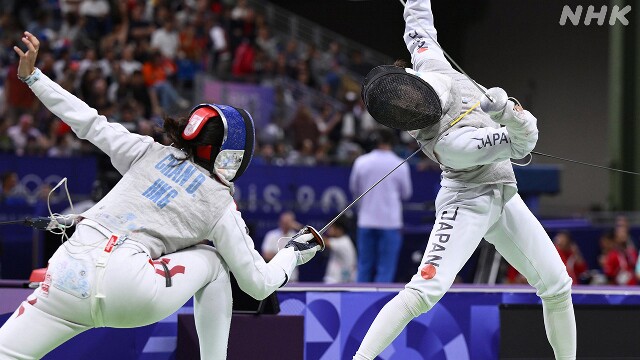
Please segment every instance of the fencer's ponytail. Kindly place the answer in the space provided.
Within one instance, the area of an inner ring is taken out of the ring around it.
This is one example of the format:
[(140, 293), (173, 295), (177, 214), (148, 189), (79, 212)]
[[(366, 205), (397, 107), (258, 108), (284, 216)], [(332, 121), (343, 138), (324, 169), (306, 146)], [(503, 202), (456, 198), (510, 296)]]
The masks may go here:
[(169, 117), (165, 117), (163, 127), (165, 133), (174, 147), (181, 149), (185, 149), (188, 145), (188, 141), (183, 139), (181, 135), (185, 128), (188, 122), (188, 117), (183, 117), (176, 119)]
[(394, 66), (401, 68), (406, 68), (410, 67), (410, 65), (406, 60), (402, 59), (398, 59), (393, 63), (393, 67)]
[(186, 158), (177, 158), (182, 161), (192, 158), (197, 146), (210, 145), (218, 149), (221, 147), (224, 135), (224, 124), (220, 121), (208, 121), (197, 136), (193, 139), (187, 140), (182, 137), (183, 132), (188, 123), (189, 117), (183, 117), (175, 119), (170, 117), (165, 117), (163, 127), (164, 132), (172, 143), (172, 146), (185, 151)]

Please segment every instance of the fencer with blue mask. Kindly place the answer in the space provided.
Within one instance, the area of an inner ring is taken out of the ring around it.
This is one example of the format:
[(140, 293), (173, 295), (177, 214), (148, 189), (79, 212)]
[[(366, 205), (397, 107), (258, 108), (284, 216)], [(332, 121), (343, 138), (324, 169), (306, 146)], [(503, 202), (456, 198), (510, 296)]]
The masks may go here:
[[(499, 253), (524, 276), (542, 300), (544, 321), (547, 337), (557, 359), (575, 359), (577, 339), (575, 319), (571, 296), (571, 279), (549, 236), (518, 194), (516, 181), (510, 160), (524, 158), (533, 150), (538, 139), (537, 120), (532, 114), (508, 98), (503, 89), (495, 88), (483, 91), (465, 75), (453, 69), (437, 42), (430, 0), (408, 0), (404, 11), (405, 29), (404, 39), (411, 56), (413, 70), (402, 66), (384, 66), (373, 69), (363, 82), (363, 99), (371, 115), (382, 124), (396, 129), (409, 131), (428, 157), (439, 164), (442, 172), (441, 188), (436, 199), (436, 219), (421, 262), (415, 274), (403, 290), (383, 307), (366, 334), (354, 358), (372, 360), (386, 349), (412, 319), (430, 310), (450, 288), (459, 272), (475, 250), (482, 238), (493, 244)], [(395, 356), (392, 347), (385, 351), (386, 358)]]
[[(173, 146), (156, 143), (153, 138), (131, 133), (120, 124), (113, 123), (50, 79), (34, 66), (40, 41), (26, 31), (22, 40), (28, 51), (13, 47), (20, 58), (18, 76), (53, 114), (68, 124), (79, 138), (88, 140), (109, 156), (114, 166), (124, 177), (95, 205), (81, 215), (75, 233), (60, 246), (50, 260), (44, 282), (24, 301), (0, 330), (0, 359), (38, 359), (75, 335), (95, 327), (129, 328), (151, 324), (171, 315), (192, 297), (202, 359), (225, 359), (232, 312), (232, 301), (229, 271), (233, 272), (241, 289), (256, 299), (263, 299), (285, 284), (294, 268), (310, 260), (324, 245), (322, 238), (312, 227), (305, 227), (267, 264), (256, 250), (246, 225), (232, 197), (233, 182), (243, 174), (251, 160), (254, 144), (254, 126), (250, 114), (244, 110), (225, 105), (203, 104), (196, 106), (187, 118), (165, 118), (164, 129)], [(214, 247), (202, 244), (203, 240), (212, 240)]]

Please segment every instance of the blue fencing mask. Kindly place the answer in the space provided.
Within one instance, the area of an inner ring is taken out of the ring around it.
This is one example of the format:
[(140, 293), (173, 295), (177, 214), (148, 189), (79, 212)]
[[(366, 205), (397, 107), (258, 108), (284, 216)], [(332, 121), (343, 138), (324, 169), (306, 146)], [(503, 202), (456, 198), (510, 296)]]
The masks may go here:
[(226, 105), (210, 104), (199, 104), (191, 111), (188, 123), (181, 136), (186, 140), (195, 139), (208, 121), (219, 121), (223, 123), (224, 132), (222, 144), (219, 148), (212, 145), (198, 145), (194, 152), (194, 162), (230, 182), (234, 181), (241, 176), (248, 166), (253, 156), (255, 133), (254, 123), (250, 114), (245, 110)]

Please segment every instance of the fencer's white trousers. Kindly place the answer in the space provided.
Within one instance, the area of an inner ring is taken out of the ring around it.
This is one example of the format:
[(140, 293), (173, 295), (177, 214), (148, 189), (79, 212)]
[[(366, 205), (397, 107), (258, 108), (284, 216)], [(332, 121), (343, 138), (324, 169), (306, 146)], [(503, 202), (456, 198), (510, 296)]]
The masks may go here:
[(0, 330), (0, 359), (38, 359), (77, 334), (95, 327), (129, 328), (147, 325), (163, 319), (177, 310), (194, 295), (194, 311), (202, 359), (225, 359), (232, 312), (232, 302), (230, 282), (226, 265), (214, 248), (204, 245), (198, 245), (152, 260), (144, 246), (134, 241), (126, 239), (112, 248), (109, 255), (105, 255), (105, 248), (111, 237), (95, 228), (80, 224), (71, 239), (59, 248), (50, 260), (45, 280), (19, 307)]
[[(560, 257), (547, 233), (517, 193), (515, 188), (507, 185), (485, 185), (471, 188), (441, 188), (436, 200), (436, 220), (420, 265), (416, 273), (402, 291), (383, 308), (367, 333), (354, 359), (374, 359), (397, 337), (410, 320), (432, 308), (453, 284), (456, 276), (473, 253), (483, 237), (495, 246), (498, 252), (525, 277), (543, 300), (547, 336), (558, 359), (573, 359), (576, 353), (576, 337), (575, 322), (570, 294), (572, 282)], [(427, 280), (420, 275), (424, 264), (432, 264), (436, 271), (435, 276)]]
[[(437, 217), (426, 248), (420, 267), (406, 287), (416, 290), (423, 294), (426, 305), (430, 308), (440, 299), (453, 283), (458, 273), (471, 256), (483, 238), (495, 246), (497, 251), (528, 280), (531, 285), (537, 289), (537, 296), (547, 297), (570, 291), (571, 281), (567, 273), (566, 268), (547, 233), (516, 192), (514, 187), (502, 185), (488, 185), (467, 189), (454, 189), (442, 188), (436, 200)], [(424, 264), (433, 264), (436, 268), (436, 275), (430, 280), (424, 280), (419, 272)]]

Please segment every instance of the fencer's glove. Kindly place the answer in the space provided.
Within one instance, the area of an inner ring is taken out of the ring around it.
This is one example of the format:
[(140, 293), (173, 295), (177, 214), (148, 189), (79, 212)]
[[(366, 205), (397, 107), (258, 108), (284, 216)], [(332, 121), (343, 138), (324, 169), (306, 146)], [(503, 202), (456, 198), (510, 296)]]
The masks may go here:
[(520, 159), (524, 157), (534, 149), (538, 138), (537, 119), (528, 111), (511, 101), (504, 90), (497, 87), (487, 90), (486, 94), (492, 97), (492, 102), (487, 96), (483, 96), (480, 102), (481, 109), (490, 116), (492, 120), (501, 125), (505, 125), (507, 128), (511, 137), (512, 158)]
[(312, 259), (318, 251), (323, 251), (325, 247), (324, 241), (321, 235), (311, 226), (307, 225), (291, 238), (284, 248), (292, 247), (296, 255), (296, 259), (297, 265), (301, 265)]
[(501, 125), (510, 126), (508, 125), (522, 126), (527, 122), (536, 122), (536, 118), (529, 112), (516, 105), (513, 101), (509, 99), (506, 92), (501, 88), (495, 87), (487, 90), (485, 95), (490, 95), (493, 100), (492, 102), (488, 96), (484, 96), (481, 98), (480, 105), (481, 109), (490, 116), (492, 120)]

